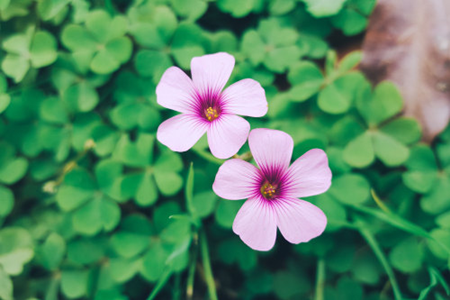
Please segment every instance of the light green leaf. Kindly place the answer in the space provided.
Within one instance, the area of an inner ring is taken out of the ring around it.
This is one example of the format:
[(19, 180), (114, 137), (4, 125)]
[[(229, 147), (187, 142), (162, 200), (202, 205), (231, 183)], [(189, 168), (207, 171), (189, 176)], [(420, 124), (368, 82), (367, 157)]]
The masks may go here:
[(363, 168), (370, 165), (374, 161), (375, 157), (372, 141), (372, 137), (370, 133), (366, 132), (353, 140), (345, 147), (343, 154), (344, 159), (349, 165), (360, 168)]
[(383, 133), (379, 132), (374, 132), (372, 136), (373, 138), (373, 145), (376, 156), (386, 165), (391, 167), (400, 165), (404, 163), (408, 159), (409, 155), (409, 149), (401, 143), (393, 138)]

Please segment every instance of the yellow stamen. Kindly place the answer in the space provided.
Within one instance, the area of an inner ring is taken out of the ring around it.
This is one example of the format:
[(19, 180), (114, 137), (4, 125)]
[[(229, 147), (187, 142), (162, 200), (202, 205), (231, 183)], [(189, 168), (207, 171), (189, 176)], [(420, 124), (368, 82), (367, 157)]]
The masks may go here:
[(276, 190), (276, 186), (273, 185), (267, 182), (261, 188), (261, 192), (263, 196), (267, 199), (271, 199), (275, 196), (277, 191)]
[(208, 107), (205, 111), (205, 117), (206, 117), (208, 121), (212, 121), (218, 118), (219, 114), (216, 108)]

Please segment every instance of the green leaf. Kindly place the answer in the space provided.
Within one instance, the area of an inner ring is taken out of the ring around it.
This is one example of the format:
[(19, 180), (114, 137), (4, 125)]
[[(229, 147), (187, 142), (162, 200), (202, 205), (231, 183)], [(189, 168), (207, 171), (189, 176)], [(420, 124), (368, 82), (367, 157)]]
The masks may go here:
[(318, 18), (322, 17), (326, 17), (330, 16), (335, 15), (342, 9), (343, 5), (346, 0), (301, 0), (306, 3), (308, 12), (309, 12), (314, 16)]
[(83, 112), (87, 112), (93, 110), (99, 102), (99, 97), (95, 89), (86, 81), (82, 81), (68, 88), (63, 94), (63, 98), (74, 111)]
[(370, 132), (366, 132), (359, 136), (350, 142), (345, 148), (343, 154), (344, 159), (349, 165), (360, 168), (363, 168), (370, 165), (374, 161), (375, 157), (372, 141), (372, 136)]
[(217, 209), (215, 213), (215, 218), (218, 224), (223, 227), (226, 228), (231, 228), (237, 213), (244, 202), (242, 201), (237, 201), (219, 200), (219, 204)]
[(423, 250), (416, 238), (412, 237), (404, 240), (394, 246), (389, 255), (389, 258), (393, 267), (405, 273), (412, 273), (420, 270), (422, 264), (423, 254)]
[(61, 236), (56, 233), (51, 233), (47, 238), (44, 243), (41, 247), (39, 252), (41, 259), (42, 264), (46, 269), (51, 270), (55, 270), (59, 267), (66, 252), (66, 242)]
[(265, 58), (263, 63), (268, 69), (277, 73), (281, 73), (285, 72), (288, 67), (290, 66), (293, 61), (297, 61), (300, 57), (301, 53), (297, 46), (293, 45), (294, 46), (289, 46), (279, 47), (272, 50), (268, 52)]
[(45, 0), (38, 2), (38, 4), (37, 9), (42, 19), (46, 21), (51, 19), (55, 17), (61, 12), (64, 10), (70, 1), (71, 0)]
[(94, 238), (79, 238), (72, 241), (68, 243), (67, 252), (67, 256), (70, 261), (76, 264), (88, 265), (97, 262), (104, 257), (105, 251), (104, 247), (105, 245), (105, 240), (101, 237)]
[(369, 183), (363, 176), (356, 174), (344, 174), (334, 180), (329, 192), (333, 196), (340, 201), (345, 204), (361, 204), (365, 202), (369, 199), (370, 195), (370, 187)]
[(158, 51), (146, 50), (141, 50), (136, 54), (134, 64), (135, 68), (139, 75), (144, 76), (150, 76), (154, 77), (155, 81), (158, 82), (165, 70), (172, 66), (172, 62), (167, 54)]
[(148, 251), (143, 257), (141, 273), (148, 281), (154, 282), (158, 280), (164, 271), (166, 265), (166, 261), (168, 257), (168, 253), (165, 251), (160, 242), (152, 242)]
[(230, 240), (226, 240), (220, 243), (218, 249), (218, 253), (221, 260), (227, 264), (232, 264), (237, 263), (242, 271), (246, 271), (250, 270), (257, 265), (257, 255), (253, 250), (237, 239)]
[(143, 252), (149, 245), (150, 241), (149, 237), (145, 235), (129, 232), (119, 232), (111, 237), (111, 244), (114, 250), (121, 256), (127, 258), (131, 258), (136, 256)]
[(264, 59), (266, 52), (264, 43), (257, 31), (253, 30), (249, 30), (244, 33), (242, 39), (241, 50), (249, 59), (251, 63), (255, 66), (260, 64)]
[(377, 85), (374, 91), (372, 98), (366, 99), (366, 97), (361, 97), (357, 103), (357, 107), (360, 112), (365, 119), (368, 125), (378, 125), (383, 122), (399, 113), (403, 107), (403, 101), (400, 92), (394, 84), (390, 82), (384, 81)]
[(14, 54), (7, 54), (3, 60), (1, 65), (2, 69), (7, 76), (13, 78), (16, 83), (20, 82), (24, 78), (28, 71), (30, 67), (30, 63), (29, 63), (28, 59), (25, 58), (21, 56)]
[(56, 198), (57, 202), (61, 209), (65, 211), (69, 211), (74, 209), (80, 206), (91, 199), (95, 192), (95, 184), (90, 174), (86, 171), (82, 169), (75, 169), (66, 175), (63, 183), (56, 194)]
[(380, 128), (380, 131), (389, 135), (393, 137), (400, 142), (407, 145), (412, 144), (420, 140), (422, 132), (420, 125), (415, 119), (401, 117), (403, 118), (398, 118), (388, 123)]
[(404, 163), (408, 159), (409, 155), (409, 149), (401, 143), (393, 138), (383, 133), (379, 132), (374, 132), (372, 136), (373, 138), (373, 145), (376, 156), (386, 165), (391, 167), (400, 165)]
[(154, 178), (150, 175), (152, 174), (144, 173), (139, 184), (139, 186), (136, 193), (135, 198), (137, 204), (144, 207), (152, 205), (156, 202), (158, 198), (158, 194), (157, 189)]
[(13, 158), (3, 164), (4, 165), (0, 167), (0, 182), (3, 183), (8, 184), (12, 184), (16, 182), (22, 178), (25, 175), (28, 168), (28, 162), (26, 159), (22, 158)]
[(32, 259), (34, 255), (34, 250), (32, 237), (28, 231), (22, 228), (16, 227), (8, 227), (0, 231), (0, 267), (2, 267), (4, 271), (10, 275), (18, 275), (22, 273), (24, 265)]
[(190, 62), (193, 57), (197, 56), (201, 56), (205, 54), (203, 43), (204, 41), (202, 29), (196, 25), (192, 24), (181, 24), (177, 29), (174, 35), (173, 40), (171, 45), (172, 53), (176, 62), (181, 68), (186, 69), (190, 69)]
[(95, 54), (90, 64), (90, 69), (94, 72), (98, 74), (107, 74), (111, 73), (116, 70), (120, 67), (120, 63), (113, 55), (108, 49), (101, 49), (100, 51)]
[(241, 18), (247, 16), (251, 11), (257, 7), (258, 1), (252, 0), (218, 0), (217, 5), (221, 11), (229, 13), (234, 17), (237, 18)]
[[(0, 94), (0, 114), (7, 109), (10, 103), (11, 99), (9, 95), (7, 94)], [(1, 79), (1, 75), (0, 77)]]
[(62, 44), (74, 52), (80, 50), (87, 53), (94, 53), (97, 47), (97, 43), (93, 36), (84, 28), (82, 26), (74, 24), (68, 24), (62, 31), (61, 40)]
[(94, 199), (73, 213), (73, 225), (75, 230), (80, 233), (86, 235), (94, 235), (101, 231), (101, 230), (110, 231), (116, 227), (120, 220), (121, 212), (117, 204), (102, 197)]
[(203, 218), (207, 217), (208, 216), (215, 210), (218, 199), (217, 195), (214, 192), (210, 191), (206, 191), (195, 194), (192, 200), (192, 209), (196, 216)]
[(432, 188), (428, 193), (424, 195), (420, 201), (420, 205), (423, 210), (431, 214), (442, 214), (450, 208), (450, 178), (443, 176), (439, 176)]
[(316, 65), (312, 63), (307, 61), (303, 61), (291, 68), (288, 74), (288, 80), (293, 86), (289, 93), (289, 95), (292, 100), (301, 102), (306, 100), (315, 94), (319, 92), (321, 86), (324, 80), (323, 74), (320, 70)]
[(1, 185), (0, 186), (0, 200), (1, 198), (0, 205), (0, 218), (6, 217), (12, 211), (14, 204), (14, 195), (11, 190)]
[(109, 41), (105, 46), (105, 48), (111, 56), (121, 64), (125, 63), (126, 62), (130, 59), (132, 53), (133, 47), (131, 40), (127, 37), (118, 37), (113, 40)]
[(192, 21), (196, 20), (202, 16), (206, 11), (208, 7), (208, 5), (205, 1), (199, 0), (194, 0), (187, 2), (183, 0), (169, 0), (172, 5), (175, 11), (178, 15), (186, 18)]
[(56, 97), (50, 97), (45, 100), (41, 103), (40, 110), (40, 115), (43, 120), (53, 123), (60, 124), (65, 124), (68, 120), (67, 112), (62, 101)]
[(361, 51), (353, 51), (343, 57), (339, 63), (338, 70), (340, 73), (349, 71), (354, 68), (360, 63), (362, 59), (362, 55), (363, 55)]
[(75, 271), (64, 270), (61, 274), (61, 288), (62, 292), (66, 297), (71, 298), (79, 298), (86, 295), (88, 291), (89, 271), (81, 270), (82, 271), (74, 270)]
[(0, 299), (5, 300), (13, 300), (13, 285), (12, 281), (6, 272), (4, 271), (2, 267), (0, 267)]
[(57, 56), (57, 43), (54, 37), (49, 33), (45, 31), (39, 31), (34, 35), (31, 43), (30, 54), (31, 65), (35, 68), (39, 68), (50, 65), (56, 60)]
[(431, 240), (428, 241), (429, 248), (432, 253), (438, 258), (442, 259), (443, 260), (447, 260), (449, 257), (450, 252), (447, 250), (450, 249), (450, 231), (444, 229), (436, 228), (437, 229), (433, 229), (430, 233), (432, 237), (433, 237), (435, 241)]
[(94, 150), (97, 155), (102, 156), (110, 155), (113, 151), (119, 138), (119, 134), (108, 126), (104, 125), (99, 125), (92, 129), (92, 139), (94, 140), (95, 144)]

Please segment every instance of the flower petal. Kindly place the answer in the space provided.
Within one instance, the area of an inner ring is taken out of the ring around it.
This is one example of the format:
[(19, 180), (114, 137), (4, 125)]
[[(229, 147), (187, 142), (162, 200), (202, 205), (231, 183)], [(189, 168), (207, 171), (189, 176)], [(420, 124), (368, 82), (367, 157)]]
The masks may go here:
[(221, 92), (228, 80), (234, 67), (235, 61), (234, 57), (227, 53), (222, 52), (220, 53), (206, 55), (199, 57), (194, 57), (191, 61), (191, 67), (192, 79), (197, 90), (201, 93), (216, 93)]
[(250, 149), (255, 160), (260, 168), (266, 176), (271, 172), (274, 172), (287, 170), (290, 162), (293, 150), (293, 141), (290, 135), (282, 131), (267, 129), (255, 129), (250, 132), (249, 139), (249, 143)]
[(252, 249), (260, 251), (269, 251), (275, 244), (277, 230), (275, 213), (270, 203), (260, 198), (250, 198), (243, 204), (235, 218), (233, 225), (233, 230), (242, 240), (246, 244)]
[(177, 67), (171, 67), (165, 71), (156, 89), (157, 103), (164, 107), (180, 112), (184, 113), (193, 112), (193, 105), (195, 101), (192, 95), (194, 95), (194, 88), (193, 83), (189, 77), (180, 69)]
[(199, 118), (198, 116), (185, 114), (181, 114), (167, 120), (160, 124), (157, 131), (157, 138), (160, 142), (168, 147), (173, 151), (182, 152), (186, 151), (192, 147), (203, 135), (207, 130), (208, 124)]
[(285, 183), (284, 188), (286, 195), (297, 197), (306, 197), (321, 194), (328, 190), (331, 184), (332, 173), (328, 165), (328, 159), (326, 153), (320, 149), (311, 149), (295, 161), (288, 170), (286, 183)]
[(290, 197), (284, 197), (273, 202), (273, 207), (276, 213), (277, 225), (285, 239), (291, 243), (296, 244), (303, 242), (307, 242), (312, 239), (322, 234), (325, 229), (327, 222), (327, 218), (321, 209), (314, 205), (306, 201)]
[(225, 162), (218, 170), (213, 186), (213, 190), (219, 197), (230, 200), (238, 200), (252, 197), (258, 188), (258, 184), (261, 177), (260, 171), (252, 164), (240, 159), (232, 159)]
[(265, 96), (265, 92), (261, 85), (256, 81), (252, 79), (245, 79), (237, 82), (228, 87), (222, 94), (225, 109), (231, 113), (245, 116), (256, 117), (262, 117), (268, 112), (268, 104)]
[(222, 114), (219, 118), (212, 122), (207, 133), (209, 146), (212, 153), (215, 157), (222, 159), (228, 158), (237, 153), (247, 139), (250, 129), (250, 124), (244, 119), (235, 115)]

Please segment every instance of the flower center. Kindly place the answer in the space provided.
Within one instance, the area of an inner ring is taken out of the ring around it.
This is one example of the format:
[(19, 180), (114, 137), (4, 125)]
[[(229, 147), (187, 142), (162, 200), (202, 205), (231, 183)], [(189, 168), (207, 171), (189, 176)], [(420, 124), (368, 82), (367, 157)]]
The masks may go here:
[(273, 199), (277, 194), (277, 186), (272, 184), (268, 182), (266, 182), (266, 183), (262, 185), (261, 190), (263, 197), (269, 200)]
[(219, 117), (219, 113), (217, 109), (212, 107), (207, 107), (209, 108), (205, 109), (204, 114), (206, 119), (211, 122)]

